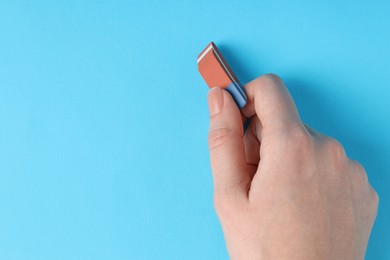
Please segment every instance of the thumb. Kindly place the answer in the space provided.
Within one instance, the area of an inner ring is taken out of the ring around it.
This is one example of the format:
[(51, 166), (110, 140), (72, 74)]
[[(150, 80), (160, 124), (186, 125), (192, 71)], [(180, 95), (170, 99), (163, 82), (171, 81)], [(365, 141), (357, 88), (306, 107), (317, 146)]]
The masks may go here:
[(215, 195), (221, 194), (224, 196), (231, 195), (236, 196), (238, 191), (242, 195), (246, 195), (250, 184), (250, 179), (247, 169), (243, 136), (244, 132), (242, 122), (241, 113), (230, 94), (221, 88), (215, 87), (209, 91), (208, 100), (210, 115), (209, 145), (211, 166), (213, 175)]

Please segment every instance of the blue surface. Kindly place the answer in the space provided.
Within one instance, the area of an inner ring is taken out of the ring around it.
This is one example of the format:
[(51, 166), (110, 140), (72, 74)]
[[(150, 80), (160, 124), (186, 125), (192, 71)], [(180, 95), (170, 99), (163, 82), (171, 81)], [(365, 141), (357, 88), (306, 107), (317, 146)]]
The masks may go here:
[(207, 145), (208, 112), (206, 98), (207, 88), (197, 71), (196, 56), (213, 39), (243, 83), (267, 72), (274, 72), (284, 78), (296, 101), (304, 122), (340, 140), (351, 157), (361, 161), (380, 197), (379, 213), (368, 248), (367, 259), (390, 259), (390, 191), (389, 187), (390, 151), (390, 87), (390, 1), (229, 1), (201, 1), (0, 1), (0, 259), (227, 259), (222, 233), (212, 205), (212, 184)]

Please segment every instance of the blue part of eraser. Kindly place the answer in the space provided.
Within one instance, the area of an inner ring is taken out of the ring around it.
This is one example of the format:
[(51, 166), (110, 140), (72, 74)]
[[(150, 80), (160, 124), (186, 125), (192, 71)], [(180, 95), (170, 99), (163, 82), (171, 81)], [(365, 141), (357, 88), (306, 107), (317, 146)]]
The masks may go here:
[(240, 109), (242, 109), (247, 103), (247, 97), (245, 93), (245, 90), (241, 84), (236, 82), (231, 82), (226, 88), (226, 89), (232, 96), (234, 100)]

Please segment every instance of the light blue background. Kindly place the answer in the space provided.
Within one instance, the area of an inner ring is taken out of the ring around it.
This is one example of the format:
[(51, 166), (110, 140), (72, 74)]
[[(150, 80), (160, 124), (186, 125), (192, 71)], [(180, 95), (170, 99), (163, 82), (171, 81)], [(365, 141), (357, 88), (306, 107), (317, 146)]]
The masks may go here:
[(212, 184), (207, 145), (208, 112), (206, 100), (207, 88), (197, 71), (196, 57), (209, 41), (215, 40), (243, 83), (267, 72), (275, 72), (284, 79), (295, 99), (303, 120), (315, 128), (340, 140), (351, 157), (362, 162), (380, 196), (379, 213), (368, 248), (367, 259), (390, 259), (390, 191), (389, 187), (390, 151), (390, 85), (390, 5), (388, 1), (198, 1), (0, 1), (0, 259), (227, 259), (223, 237), (212, 203)]

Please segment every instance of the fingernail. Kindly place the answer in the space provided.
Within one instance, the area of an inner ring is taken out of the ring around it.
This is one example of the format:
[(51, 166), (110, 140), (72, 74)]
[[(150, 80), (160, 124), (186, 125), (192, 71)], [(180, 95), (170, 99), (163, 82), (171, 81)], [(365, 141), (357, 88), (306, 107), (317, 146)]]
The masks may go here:
[(221, 89), (217, 87), (213, 87), (208, 93), (208, 102), (210, 114), (210, 116), (213, 116), (217, 114), (221, 111), (223, 104), (223, 93)]

